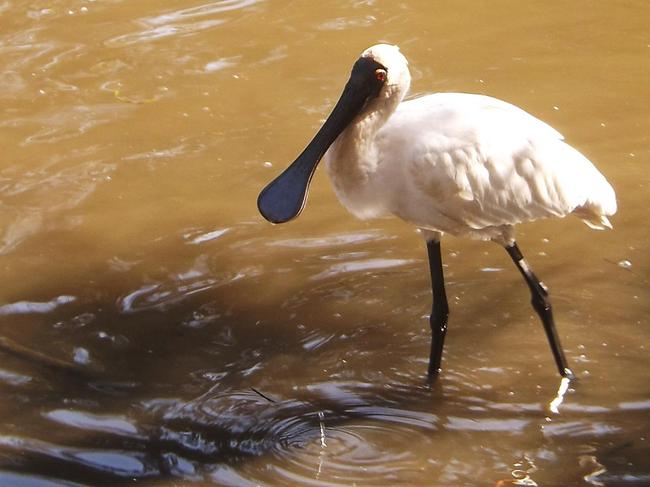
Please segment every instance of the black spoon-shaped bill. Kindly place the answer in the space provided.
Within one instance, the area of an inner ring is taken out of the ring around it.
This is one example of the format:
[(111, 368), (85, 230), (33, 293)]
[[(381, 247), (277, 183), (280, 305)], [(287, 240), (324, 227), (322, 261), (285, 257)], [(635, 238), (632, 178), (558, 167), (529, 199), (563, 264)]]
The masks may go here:
[[(368, 100), (377, 96), (385, 80), (385, 68), (370, 58), (361, 58), (355, 63), (350, 77), (336, 106), (316, 135), (304, 150), (290, 166), (262, 190), (257, 199), (258, 208), (263, 217), (273, 223), (284, 223), (299, 215), (306, 203), (309, 185), (317, 165), (329, 147), (362, 110)], [(376, 74), (379, 69), (384, 73), (380, 77)]]

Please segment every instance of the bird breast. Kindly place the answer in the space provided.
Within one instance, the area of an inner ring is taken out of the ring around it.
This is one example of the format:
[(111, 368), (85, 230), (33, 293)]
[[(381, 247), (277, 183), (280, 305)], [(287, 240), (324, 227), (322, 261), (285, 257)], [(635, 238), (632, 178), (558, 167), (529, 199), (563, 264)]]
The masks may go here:
[(387, 199), (382, 196), (382, 186), (377, 173), (379, 156), (378, 147), (375, 141), (375, 131), (371, 126), (379, 124), (375, 114), (371, 113), (364, 118), (359, 120), (342, 132), (325, 154), (324, 159), (327, 171), (338, 199), (350, 213), (361, 219), (367, 219), (379, 217), (387, 213)]

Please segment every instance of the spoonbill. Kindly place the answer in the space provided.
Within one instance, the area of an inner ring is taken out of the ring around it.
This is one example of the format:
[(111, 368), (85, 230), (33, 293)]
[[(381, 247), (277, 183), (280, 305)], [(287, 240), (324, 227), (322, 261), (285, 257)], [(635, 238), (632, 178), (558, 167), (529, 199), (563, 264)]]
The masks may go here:
[(258, 198), (258, 209), (269, 222), (284, 223), (299, 215), (305, 204), (310, 182), (319, 161), (323, 158), (337, 197), (351, 214), (362, 219), (391, 215), (417, 226), (426, 240), (433, 298), (430, 322), (432, 334), (428, 373), (431, 380), (439, 374), (449, 311), (445, 290), (440, 243), (443, 234), (493, 241), (503, 246), (530, 288), (532, 306), (541, 319), (560, 375), (568, 379), (573, 378), (557, 334), (547, 288), (535, 275), (516, 243), (514, 227), (518, 223), (573, 214), (593, 229), (612, 228), (607, 216), (613, 215), (617, 208), (614, 190), (605, 178), (585, 156), (567, 144), (555, 129), (514, 105), (488, 96), (460, 93), (434, 93), (403, 102), (410, 85), (409, 64), (396, 45), (379, 44), (366, 49), (353, 66), (349, 80), (331, 113), (311, 142), (290, 166), (262, 190)]

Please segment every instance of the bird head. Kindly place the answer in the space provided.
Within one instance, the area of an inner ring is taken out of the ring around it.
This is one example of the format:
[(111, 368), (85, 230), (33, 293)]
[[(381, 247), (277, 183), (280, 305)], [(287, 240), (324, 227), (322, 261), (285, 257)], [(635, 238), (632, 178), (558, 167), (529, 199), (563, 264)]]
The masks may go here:
[(361, 55), (360, 59), (369, 59), (381, 66), (385, 80), (378, 96), (379, 99), (391, 99), (397, 104), (401, 101), (409, 89), (411, 78), (407, 60), (403, 54), (399, 50), (398, 46), (386, 44), (377, 44), (365, 50)]
[(339, 100), (317, 134), (293, 163), (282, 173), (262, 190), (257, 200), (259, 212), (268, 220), (274, 223), (283, 223), (297, 217), (304, 207), (310, 182), (319, 161), (341, 133), (360, 115), (369, 111), (375, 111), (387, 105), (394, 105), (383, 112), (388, 114), (397, 106), (407, 91), (410, 83), (410, 76), (406, 59), (395, 45), (378, 44), (365, 50), (354, 64), (349, 78)]

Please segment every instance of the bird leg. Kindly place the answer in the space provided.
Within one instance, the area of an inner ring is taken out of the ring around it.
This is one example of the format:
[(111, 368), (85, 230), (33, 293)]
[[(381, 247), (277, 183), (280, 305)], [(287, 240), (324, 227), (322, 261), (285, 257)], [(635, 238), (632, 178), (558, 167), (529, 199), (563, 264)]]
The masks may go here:
[(431, 380), (439, 373), (447, 325), (449, 310), (445, 291), (443, 270), (442, 265), (440, 241), (437, 239), (427, 240), (427, 246), (432, 288), (433, 300), (432, 311), (430, 317), (430, 324), (432, 335), (430, 355), (428, 371), (428, 376)]
[(537, 278), (523, 256), (516, 243), (515, 241), (510, 245), (504, 247), (524, 278), (531, 292), (531, 302), (533, 307), (541, 319), (558, 369), (561, 376), (571, 379), (574, 378), (574, 373), (569, 368), (555, 327), (550, 300), (546, 286)]

